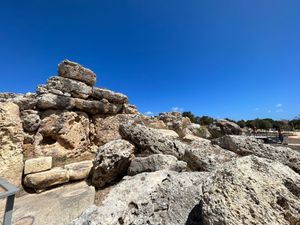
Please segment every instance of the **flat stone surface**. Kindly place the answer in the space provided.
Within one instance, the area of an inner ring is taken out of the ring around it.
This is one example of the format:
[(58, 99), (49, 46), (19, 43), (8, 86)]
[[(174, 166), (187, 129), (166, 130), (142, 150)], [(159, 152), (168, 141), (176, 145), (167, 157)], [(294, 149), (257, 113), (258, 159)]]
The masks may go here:
[[(95, 191), (94, 187), (88, 185), (84, 182), (79, 182), (81, 183), (72, 184), (58, 188), (39, 194), (32, 194), (21, 197), (15, 200), (15, 205), (13, 215), (13, 221), (12, 225), (66, 225), (71, 221), (79, 216), (87, 207), (91, 206), (94, 202), (95, 195)], [(0, 203), (0, 221), (2, 221), (3, 211), (5, 203), (1, 198)]]
[(84, 179), (89, 175), (90, 171), (93, 166), (93, 162), (91, 160), (87, 160), (87, 161), (78, 162), (66, 165), (64, 168), (68, 171), (70, 180), (80, 180)]
[(32, 173), (42, 172), (43, 171), (50, 170), (52, 167), (52, 157), (39, 157), (41, 158), (36, 158), (27, 160), (25, 161), (24, 172), (25, 175)]

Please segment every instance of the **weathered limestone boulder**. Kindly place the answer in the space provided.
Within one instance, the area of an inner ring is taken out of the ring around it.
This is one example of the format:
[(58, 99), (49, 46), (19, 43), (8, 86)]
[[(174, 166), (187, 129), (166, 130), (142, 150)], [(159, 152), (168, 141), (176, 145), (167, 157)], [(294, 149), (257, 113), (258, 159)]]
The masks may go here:
[(70, 181), (77, 180), (82, 180), (88, 177), (89, 174), (93, 165), (93, 162), (90, 160), (85, 160), (87, 161), (78, 162), (66, 165), (65, 166), (64, 168), (68, 171), (69, 175)]
[(53, 76), (48, 79), (46, 85), (44, 85), (45, 94), (51, 90), (56, 90), (61, 91), (63, 94), (68, 93), (73, 97), (76, 98), (88, 99), (87, 98), (92, 95), (93, 91), (92, 87), (87, 85), (83, 82), (74, 80), (67, 78), (57, 76)]
[(58, 75), (62, 77), (69, 78), (75, 80), (81, 81), (91, 86), (93, 86), (96, 82), (96, 75), (92, 71), (88, 69), (83, 67), (77, 63), (69, 61), (70, 60), (63, 60), (58, 66)]
[(99, 101), (89, 100), (85, 100), (77, 98), (75, 100), (75, 108), (82, 111), (86, 112), (90, 114), (116, 114), (120, 112), (122, 108), (122, 105), (120, 104), (113, 104), (108, 101), (109, 100), (103, 99)]
[(32, 173), (36, 173), (44, 171), (49, 170), (52, 168), (52, 157), (39, 157), (41, 158), (36, 158), (27, 160), (25, 161), (24, 170), (24, 175), (26, 175)]
[(235, 153), (225, 150), (216, 145), (213, 145), (209, 140), (198, 137), (198, 138), (194, 139), (186, 149), (185, 154), (183, 158), (184, 161), (188, 163), (188, 167), (193, 170), (196, 171), (212, 171), (218, 167), (218, 166), (222, 166), (224, 162), (230, 161), (238, 156)]
[(27, 175), (24, 180), (24, 185), (29, 188), (31, 188), (35, 190), (42, 190), (52, 186), (69, 182), (69, 174), (67, 170), (62, 168), (57, 167), (50, 170), (38, 173), (35, 173)]
[(38, 95), (37, 102), (37, 108), (42, 110), (51, 109), (66, 110), (70, 110), (74, 108), (75, 106), (75, 98), (72, 98), (68, 96), (55, 94), (51, 93), (47, 93), (39, 96)]
[(123, 181), (116, 185), (105, 198), (100, 207), (91, 207), (84, 212), (78, 219), (73, 221), (70, 225), (95, 224), (99, 225), (116, 224), (149, 224), (153, 225), (162, 224), (174, 225), (183, 224), (201, 224), (202, 219), (200, 213), (201, 207), (200, 202), (202, 194), (202, 187), (201, 183), (206, 179), (208, 174), (204, 173), (179, 173), (171, 171), (160, 171), (151, 173), (144, 173), (131, 177), (125, 177)]
[(122, 113), (127, 114), (139, 114), (139, 113), (135, 105), (129, 104), (123, 104)]
[(21, 180), (23, 168), (23, 163), (22, 146), (24, 137), (20, 115), (19, 108), (16, 104), (8, 102), (9, 103), (0, 103), (0, 177), (1, 177), (7, 180), (11, 183), (17, 186), (21, 186)]
[(166, 129), (155, 129), (156, 131), (160, 133), (164, 136), (175, 139), (179, 138), (179, 136), (175, 131)]
[(35, 136), (35, 141), (34, 146), (35, 156), (52, 156), (54, 165), (55, 166), (66, 165), (64, 164), (68, 163), (76, 162), (93, 158), (95, 154), (91, 151), (90, 147), (89, 134), (89, 118), (87, 114), (82, 112), (59, 111), (55, 110), (48, 110), (41, 114), (41, 121), (40, 126), (36, 135)]
[(138, 147), (139, 153), (147, 155), (148, 154), (167, 154), (172, 155), (180, 159), (184, 154), (186, 146), (181, 142), (168, 137), (163, 135), (155, 129), (149, 128), (139, 124), (125, 123), (120, 125), (120, 130), (123, 137), (124, 138), (132, 142)]
[(123, 104), (128, 103), (128, 97), (125, 95), (120, 93), (116, 93), (110, 90), (95, 87), (92, 91), (92, 97), (96, 98), (97, 99), (103, 99), (103, 98), (108, 100), (108, 101), (112, 103)]
[(135, 175), (139, 173), (148, 172), (153, 172), (161, 170), (170, 170), (180, 172), (185, 170), (187, 166), (187, 163), (182, 161), (178, 161), (176, 157), (169, 155), (158, 154), (154, 154), (146, 157), (137, 157), (132, 160), (130, 165), (128, 169), (128, 175), (132, 175), (131, 176)]
[(242, 133), (242, 129), (235, 123), (225, 120), (217, 120), (212, 124), (208, 126), (208, 129), (212, 136), (212, 138), (216, 138), (221, 137), (225, 135), (241, 135)]
[(135, 146), (127, 141), (121, 139), (119, 140), (112, 141), (100, 147), (97, 154), (96, 158), (93, 163), (94, 165), (92, 169), (92, 185), (98, 188), (104, 187), (107, 184), (109, 184), (125, 175), (130, 164), (132, 158), (135, 151)]
[(21, 117), (22, 121), (24, 130), (28, 132), (32, 132), (36, 131), (39, 127), (41, 119), (40, 121), (40, 119), (39, 112), (34, 110), (24, 110), (23, 112), (22, 110)]
[[(88, 185), (84, 182), (79, 182), (81, 183), (70, 184), (59, 187), (42, 193), (26, 195), (15, 199), (15, 204), (13, 212), (12, 225), (65, 225), (69, 223), (73, 220), (77, 218), (85, 209), (93, 205), (95, 197), (95, 191), (94, 187)], [(5, 203), (3, 200), (3, 205), (0, 200), (0, 209), (5, 209)], [(3, 214), (1, 212), (0, 217), (1, 222)]]
[(24, 110), (35, 109), (37, 103), (37, 99), (35, 94), (31, 93), (22, 94), (6, 93), (0, 93), (0, 102), (10, 102), (14, 103), (18, 105), (20, 110)]
[(278, 162), (252, 156), (247, 156), (228, 163), (224, 167), (219, 169), (211, 176), (206, 179), (203, 185), (203, 224), (211, 225), (216, 224), (228, 224), (232, 225), (249, 224), (265, 225), (263, 224), (282, 225), (297, 224), (300, 220), (300, 175), (296, 173), (286, 166)]
[(120, 124), (124, 123), (128, 121), (134, 121), (137, 123), (142, 123), (142, 122), (139, 117), (140, 116), (134, 115), (121, 114), (115, 115), (103, 115), (100, 114), (92, 116), (92, 117), (90, 125), (90, 139), (93, 144), (97, 146), (100, 146), (114, 140), (121, 139), (122, 137), (119, 130)]
[(261, 157), (267, 158), (278, 161), (288, 166), (300, 174), (300, 152), (295, 151), (287, 147), (276, 147), (266, 144), (264, 144), (252, 137), (242, 136), (231, 135), (227, 135), (212, 141), (214, 143), (225, 149), (227, 149), (237, 154), (242, 156), (251, 155), (255, 155)]

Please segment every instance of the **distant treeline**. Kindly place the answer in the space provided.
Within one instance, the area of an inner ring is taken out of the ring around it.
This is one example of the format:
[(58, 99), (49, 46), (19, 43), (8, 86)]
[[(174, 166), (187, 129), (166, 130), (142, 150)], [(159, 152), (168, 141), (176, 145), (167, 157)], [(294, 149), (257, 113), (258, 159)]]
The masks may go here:
[[(252, 128), (268, 130), (272, 128), (275, 129), (287, 130), (291, 130), (300, 129), (300, 115), (291, 120), (274, 120), (270, 118), (260, 119), (259, 118), (252, 120), (241, 120), (237, 121), (227, 118), (225, 118), (226, 120), (231, 121), (238, 124), (241, 128), (247, 127)], [(212, 124), (215, 120), (214, 118), (207, 116), (196, 116), (194, 115), (190, 112), (184, 112), (183, 111), (182, 116), (189, 117), (192, 122), (195, 123), (202, 125), (207, 125), (205, 126)]]

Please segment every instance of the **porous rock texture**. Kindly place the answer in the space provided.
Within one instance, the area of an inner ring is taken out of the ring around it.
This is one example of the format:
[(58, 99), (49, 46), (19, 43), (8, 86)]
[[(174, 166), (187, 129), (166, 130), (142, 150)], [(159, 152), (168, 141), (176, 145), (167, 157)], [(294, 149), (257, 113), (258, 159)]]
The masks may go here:
[(211, 171), (215, 169), (219, 166), (220, 166), (224, 165), (222, 164), (233, 159), (238, 156), (235, 153), (225, 150), (220, 147), (216, 145), (213, 145), (210, 140), (204, 139), (205, 138), (196, 137), (195, 139), (191, 141), (188, 147), (186, 148), (185, 153), (183, 159), (185, 161), (188, 163), (189, 168), (195, 171)]
[(216, 120), (218, 121), (214, 121), (211, 125), (208, 126), (208, 131), (210, 132), (211, 136), (211, 138), (216, 138), (221, 137), (225, 135), (241, 135), (242, 133), (242, 129), (236, 123), (226, 120)]
[(160, 132), (152, 128), (147, 127), (139, 124), (133, 124), (129, 122), (128, 123), (124, 123), (120, 125), (121, 134), (124, 138), (132, 142), (138, 146), (139, 153), (147, 155), (152, 154), (159, 154), (159, 153), (172, 155), (177, 158), (181, 158), (184, 154), (186, 146), (179, 141), (173, 139), (161, 134)]
[(300, 153), (291, 149), (287, 147), (276, 147), (266, 144), (264, 144), (256, 139), (252, 137), (232, 135), (227, 135), (212, 141), (215, 145), (216, 144), (225, 149), (227, 149), (237, 154), (242, 156), (251, 155), (255, 155), (261, 157), (268, 158), (282, 163), (288, 166), (300, 174)]
[(127, 141), (123, 140), (114, 140), (100, 147), (97, 154), (96, 158), (93, 163), (92, 174), (92, 183), (95, 187), (100, 188), (104, 186), (125, 175), (130, 164), (132, 158), (135, 151), (135, 146)]
[(24, 137), (20, 115), (19, 108), (16, 104), (12, 103), (0, 103), (0, 177), (6, 179), (10, 182), (17, 186), (21, 186), (21, 181), (23, 166), (22, 143), (23, 143)]
[(295, 225), (299, 224), (300, 218), (300, 175), (291, 170), (290, 168), (278, 162), (253, 156), (246, 156), (238, 159), (224, 165), (224, 167), (219, 169), (203, 183), (203, 224), (208, 225), (218, 224), (223, 225), (255, 224), (260, 225), (268, 224), (277, 225)]
[(146, 172), (153, 172), (161, 170), (171, 170), (179, 172), (186, 170), (187, 164), (187, 163), (182, 161), (178, 161), (175, 156), (169, 155), (158, 154), (154, 154), (146, 157), (136, 157), (132, 160), (128, 169), (128, 175), (135, 175), (139, 173)]
[(208, 174), (199, 172), (189, 173), (180, 173), (169, 171), (158, 171), (151, 173), (144, 173), (131, 177), (125, 177), (124, 180), (113, 188), (102, 203), (100, 207), (92, 207), (86, 210), (77, 220), (73, 221), (70, 225), (81, 225), (85, 224), (96, 225), (105, 225), (110, 224), (114, 225), (121, 224), (133, 224), (138, 225), (147, 224), (151, 225), (164, 224), (172, 225), (185, 224), (193, 225), (200, 224), (202, 219), (199, 213), (201, 209), (200, 201), (202, 194), (202, 182), (206, 179)]

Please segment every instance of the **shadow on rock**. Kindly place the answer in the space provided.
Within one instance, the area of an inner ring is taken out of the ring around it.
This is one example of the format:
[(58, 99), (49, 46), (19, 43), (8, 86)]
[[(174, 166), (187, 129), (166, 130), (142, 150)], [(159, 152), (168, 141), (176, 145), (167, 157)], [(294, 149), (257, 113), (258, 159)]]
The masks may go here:
[(185, 225), (203, 225), (203, 219), (202, 210), (203, 204), (201, 201), (200, 203), (194, 206), (194, 207), (189, 214), (186, 222)]

